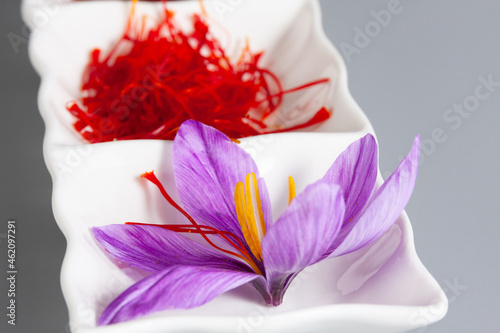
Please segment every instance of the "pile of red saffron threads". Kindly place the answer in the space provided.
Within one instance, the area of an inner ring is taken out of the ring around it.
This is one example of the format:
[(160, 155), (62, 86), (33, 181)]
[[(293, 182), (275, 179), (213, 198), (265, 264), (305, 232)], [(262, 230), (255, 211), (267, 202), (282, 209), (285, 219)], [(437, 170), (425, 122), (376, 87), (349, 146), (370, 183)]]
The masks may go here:
[(218, 41), (210, 32), (205, 16), (192, 15), (193, 31), (188, 33), (182, 31), (176, 23), (173, 12), (168, 10), (164, 0), (164, 17), (154, 28), (145, 29), (145, 20), (136, 19), (134, 12), (135, 0), (123, 35), (106, 56), (99, 48), (91, 51), (91, 58), (84, 73), (81, 98), (68, 104), (67, 108), (76, 119), (74, 127), (89, 143), (136, 139), (173, 139), (179, 127), (185, 120), (193, 119), (216, 128), (232, 138), (239, 138), (261, 134), (295, 130), (319, 123), (329, 118), (331, 113), (323, 107), (307, 122), (294, 127), (269, 128), (265, 123), (266, 118), (278, 110), (284, 95), (316, 85), (327, 83), (330, 79), (321, 79), (284, 91), (278, 78), (268, 69), (260, 67), (258, 63), (262, 53), (252, 53), (247, 45), (236, 63), (232, 64)]

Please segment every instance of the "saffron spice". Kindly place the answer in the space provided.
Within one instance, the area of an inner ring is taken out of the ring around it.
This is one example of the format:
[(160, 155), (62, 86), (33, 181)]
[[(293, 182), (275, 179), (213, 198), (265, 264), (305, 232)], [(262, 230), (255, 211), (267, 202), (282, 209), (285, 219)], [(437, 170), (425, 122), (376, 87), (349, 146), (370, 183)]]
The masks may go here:
[(117, 140), (144, 139), (173, 139), (179, 127), (185, 120), (193, 119), (216, 128), (230, 137), (237, 138), (298, 129), (322, 122), (330, 117), (330, 112), (322, 107), (308, 122), (292, 127), (266, 125), (266, 119), (278, 110), (282, 102), (283, 96), (315, 85), (327, 83), (330, 79), (321, 79), (284, 91), (279, 80), (269, 69), (261, 67), (258, 63), (263, 53), (252, 53), (247, 45), (243, 50), (240, 58), (233, 65), (218, 41), (210, 32), (206, 17), (196, 14), (192, 16), (193, 32), (186, 33), (179, 28), (174, 18), (174, 13), (167, 9), (165, 0), (163, 18), (154, 28), (147, 28), (145, 19), (140, 20), (134, 15), (135, 0), (123, 35), (109, 53), (105, 54), (99, 49), (94, 49), (84, 73), (81, 98), (68, 104), (67, 108), (76, 119), (74, 127), (88, 142), (93, 143)]

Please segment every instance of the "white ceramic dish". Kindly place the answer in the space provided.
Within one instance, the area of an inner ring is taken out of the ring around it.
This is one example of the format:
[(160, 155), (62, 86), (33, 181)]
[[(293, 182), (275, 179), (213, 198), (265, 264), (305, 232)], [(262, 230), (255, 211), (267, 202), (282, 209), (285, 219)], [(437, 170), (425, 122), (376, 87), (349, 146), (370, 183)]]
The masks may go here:
[[(78, 166), (54, 181), (54, 214), (69, 243), (62, 274), (62, 285), (70, 312), (73, 332), (162, 332), (361, 332), (400, 332), (425, 325), (440, 319), (446, 311), (446, 298), (438, 285), (419, 261), (414, 248), (411, 227), (405, 214), (388, 233), (372, 245), (350, 255), (323, 262), (301, 273), (285, 297), (284, 303), (279, 308), (270, 308), (264, 305), (259, 294), (247, 285), (219, 297), (202, 307), (185, 311), (167, 311), (137, 320), (107, 327), (95, 328), (96, 318), (113, 298), (143, 276), (137, 271), (109, 259), (95, 244), (89, 232), (90, 227), (132, 221), (155, 223), (180, 221), (179, 217), (152, 185), (138, 178), (141, 173), (154, 169), (170, 193), (174, 193), (171, 159), (171, 144), (161, 141), (132, 141), (95, 145)], [(267, 143), (264, 148), (254, 155), (268, 186), (275, 216), (279, 215), (286, 206), (286, 175), (294, 175), (298, 191), (322, 175), (340, 152), (356, 138), (358, 134), (293, 133)], [(293, 150), (283, 151), (283, 138)], [(333, 145), (317, 145), (318, 141), (325, 141)]]
[[(46, 124), (44, 155), (54, 183), (53, 207), (57, 222), (67, 239), (68, 247), (63, 266), (61, 282), (69, 310), (72, 332), (291, 332), (399, 332), (424, 326), (442, 318), (446, 312), (447, 301), (440, 287), (419, 261), (414, 248), (410, 224), (405, 213), (386, 235), (370, 247), (344, 257), (324, 262), (302, 273), (286, 296), (284, 304), (277, 308), (266, 308), (248, 285), (219, 297), (202, 307), (186, 311), (163, 312), (131, 322), (99, 328), (95, 327), (96, 318), (107, 304), (128, 286), (142, 276), (140, 272), (117, 265), (100, 251), (89, 234), (89, 227), (128, 221), (154, 222), (180, 219), (153, 190), (137, 178), (141, 173), (155, 169), (171, 191), (175, 192), (171, 171), (171, 142), (148, 140), (87, 145), (71, 127), (73, 120), (65, 108), (67, 102), (78, 97), (81, 74), (93, 47), (108, 48), (122, 32), (130, 5), (120, 1), (78, 2), (58, 5), (57, 12), (43, 26), (30, 23), (28, 18), (40, 9), (40, 1), (25, 0), (23, 7), (25, 19), (34, 29), (30, 47), (30, 57), (42, 80), (39, 96), (39, 108)], [(232, 33), (226, 46), (237, 51), (245, 37), (249, 37), (253, 50), (266, 50), (265, 63), (280, 76), (286, 88), (328, 75), (333, 83), (328, 88), (290, 97), (283, 108), (292, 108), (306, 104), (323, 105), (334, 109), (334, 116), (323, 125), (304, 132), (259, 136), (242, 140), (242, 146), (253, 155), (268, 185), (275, 215), (285, 208), (283, 175), (293, 174), (299, 191), (322, 175), (340, 152), (351, 142), (373, 130), (368, 121), (348, 92), (345, 64), (322, 32), (319, 3), (311, 0), (241, 1), (224, 15), (216, 11), (215, 2), (206, 2), (208, 11)], [(182, 1), (168, 4), (180, 18), (199, 10), (197, 1)], [(137, 11), (156, 16), (161, 5), (157, 3), (139, 3)]]
[[(299, 109), (307, 105), (315, 111), (324, 105), (335, 113), (332, 119), (315, 130), (327, 132), (343, 132), (366, 131), (370, 129), (368, 121), (348, 93), (345, 67), (338, 53), (328, 41), (321, 29), (319, 5), (315, 1), (293, 0), (287, 1), (283, 0), (267, 2), (261, 1), (244, 2), (232, 12), (226, 15), (221, 22), (227, 29), (213, 31), (223, 40), (227, 40), (227, 30), (231, 35), (231, 41), (224, 43), (236, 58), (248, 36), (252, 50), (266, 50), (262, 64), (271, 68), (280, 78), (285, 88), (291, 88), (322, 77), (330, 77), (331, 83), (286, 96), (282, 109)], [(93, 48), (109, 49), (122, 33), (130, 10), (130, 3), (123, 1), (96, 1), (92, 2), (74, 2), (62, 5), (47, 25), (34, 30), (30, 45), (30, 57), (35, 68), (42, 77), (39, 99), (39, 107), (47, 126), (46, 140), (48, 145), (75, 145), (85, 143), (72, 127), (73, 117), (66, 109), (67, 103), (79, 97), (82, 73)], [(193, 12), (199, 12), (198, 1), (171, 2), (180, 22), (185, 22)], [(138, 13), (147, 13), (154, 17), (159, 15), (161, 3), (138, 3)], [(254, 17), (259, 17), (258, 25)], [(212, 17), (217, 17), (216, 10)], [(267, 9), (260, 13), (262, 7)], [(212, 8), (207, 4), (207, 10)]]
[(64, 4), (68, 3), (73, 0), (21, 0), (21, 14), (24, 21), (28, 27), (32, 30), (36, 29), (41, 28), (49, 23), (52, 18), (58, 15), (59, 11)]

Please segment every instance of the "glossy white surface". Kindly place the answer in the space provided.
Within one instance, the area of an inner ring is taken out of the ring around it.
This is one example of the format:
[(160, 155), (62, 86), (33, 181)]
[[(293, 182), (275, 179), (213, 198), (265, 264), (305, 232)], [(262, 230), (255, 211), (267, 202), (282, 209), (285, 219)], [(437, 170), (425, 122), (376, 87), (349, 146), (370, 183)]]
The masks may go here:
[[(155, 169), (170, 191), (175, 192), (171, 170), (171, 142), (157, 141), (133, 141), (87, 145), (71, 128), (72, 118), (65, 109), (66, 103), (78, 96), (81, 74), (92, 48), (110, 46), (123, 29), (129, 7), (125, 2), (74, 3), (59, 6), (58, 14), (42, 27), (35, 27), (30, 47), (32, 62), (42, 77), (39, 106), (47, 127), (44, 147), (45, 158), (54, 182), (53, 207), (57, 222), (69, 242), (62, 273), (62, 286), (70, 312), (73, 332), (253, 332), (318, 332), (329, 331), (352, 332), (398, 332), (426, 325), (438, 320), (446, 313), (447, 302), (441, 289), (419, 261), (414, 249), (411, 229), (408, 219), (404, 214), (387, 234), (371, 246), (344, 257), (323, 262), (302, 273), (286, 295), (283, 306), (274, 309), (264, 306), (257, 293), (248, 285), (221, 296), (196, 310), (164, 312), (131, 322), (95, 329), (95, 319), (106, 305), (129, 285), (141, 277), (142, 273), (113, 263), (100, 250), (89, 235), (89, 227), (127, 221), (156, 222), (178, 220), (177, 216), (152, 188), (138, 178), (141, 173)], [(286, 175), (293, 174), (299, 191), (322, 175), (340, 152), (351, 142), (368, 132), (373, 132), (369, 123), (348, 92), (345, 66), (339, 55), (322, 33), (318, 2), (303, 0), (257, 1), (247, 2), (220, 21), (231, 31), (233, 49), (237, 49), (243, 39), (249, 36), (253, 50), (268, 50), (265, 61), (289, 88), (327, 74), (332, 80), (331, 89), (290, 98), (284, 106), (292, 109), (303, 104), (322, 103), (334, 108), (334, 117), (312, 132), (260, 136), (243, 140), (242, 146), (254, 156), (268, 184), (275, 217), (286, 207)], [(197, 2), (188, 1), (170, 4), (180, 17), (198, 9)], [(139, 3), (139, 10), (154, 15), (158, 10), (159, 4)], [(34, 9), (28, 0), (24, 4), (24, 12)], [(255, 16), (259, 14), (259, 24), (255, 26)]]

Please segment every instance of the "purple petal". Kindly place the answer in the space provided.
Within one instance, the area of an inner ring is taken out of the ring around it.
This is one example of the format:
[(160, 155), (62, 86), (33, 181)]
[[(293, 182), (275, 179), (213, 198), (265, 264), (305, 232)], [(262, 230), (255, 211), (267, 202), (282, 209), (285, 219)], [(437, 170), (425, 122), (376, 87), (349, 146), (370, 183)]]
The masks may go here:
[(368, 205), (357, 220), (341, 231), (338, 240), (342, 241), (331, 255), (331, 257), (338, 256), (352, 252), (370, 243), (385, 233), (401, 214), (409, 200), (413, 191), (416, 180), (420, 151), (420, 137), (416, 136), (411, 151), (401, 162), (393, 174), (389, 177), (375, 194)]
[(342, 152), (321, 180), (331, 183), (340, 185), (342, 189), (346, 204), (345, 220), (347, 224), (363, 209), (373, 192), (377, 175), (377, 145), (375, 140), (371, 134), (367, 135), (351, 144), (344, 152)]
[(322, 182), (318, 182), (307, 187), (301, 194), (296, 197), (275, 224), (270, 227), (263, 241), (262, 248), (264, 264), (266, 271), (266, 276), (270, 284), (274, 284), (276, 279), (280, 279), (287, 275), (300, 272), (304, 268), (317, 262), (322, 259), (339, 232), (343, 222), (345, 206), (340, 187)]
[(95, 237), (105, 248), (108, 252), (120, 261), (128, 263), (132, 266), (154, 273), (174, 265), (204, 266), (236, 270), (245, 271), (252, 271), (246, 265), (223, 254), (223, 253), (202, 245), (184, 236), (172, 231), (153, 226), (129, 225), (110, 225), (102, 227), (97, 227), (91, 228)]
[(98, 325), (106, 325), (126, 321), (145, 315), (164, 310), (175, 309), (187, 309), (203, 305), (219, 295), (244, 284), (258, 277), (256, 274), (204, 267), (192, 266), (173, 266), (143, 279), (126, 290), (107, 307), (99, 319)]
[[(185, 209), (195, 220), (203, 224), (210, 225), (220, 230), (232, 232), (242, 240), (244, 239), (238, 222), (234, 201), (235, 186), (239, 181), (244, 181), (247, 174), (253, 172), (259, 178), (258, 169), (251, 156), (229, 139), (226, 135), (215, 129), (192, 120), (187, 120), (180, 128), (174, 141), (173, 153), (175, 172), (175, 178), (180, 198)], [(271, 211), (269, 198), (266, 187), (262, 185), (263, 181), (259, 179), (262, 207), (265, 214), (266, 222), (270, 223)]]

